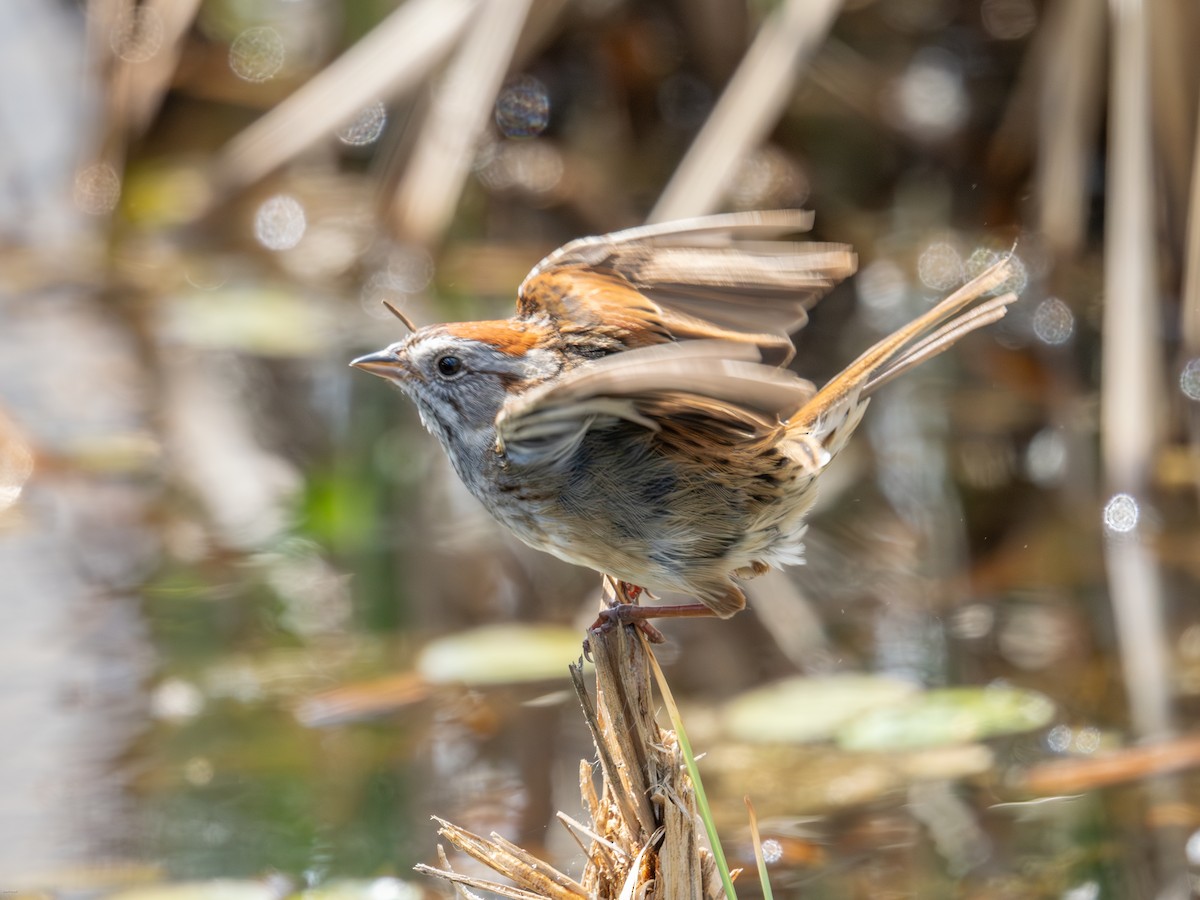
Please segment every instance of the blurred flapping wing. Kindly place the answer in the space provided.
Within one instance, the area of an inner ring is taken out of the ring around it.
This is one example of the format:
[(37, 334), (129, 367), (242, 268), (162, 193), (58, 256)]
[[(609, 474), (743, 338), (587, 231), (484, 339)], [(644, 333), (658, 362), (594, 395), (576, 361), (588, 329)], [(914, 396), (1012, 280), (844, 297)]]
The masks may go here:
[(601, 335), (612, 342), (608, 353), (684, 339), (712, 339), (757, 345), (766, 363), (784, 365), (794, 353), (788, 335), (806, 324), (808, 308), (856, 268), (856, 256), (847, 245), (791, 241), (785, 237), (810, 228), (813, 214), (798, 209), (724, 214), (643, 227), (572, 241), (545, 258), (526, 278), (519, 291), (518, 314), (525, 317), (548, 315), (565, 335)]
[(552, 467), (570, 458), (590, 430), (612, 427), (623, 422), (663, 434), (664, 439), (683, 440), (698, 458), (709, 453), (727, 465), (730, 449), (748, 449), (778, 433), (787, 418), (816, 392), (812, 384), (786, 371), (760, 364), (754, 346), (716, 341), (687, 341), (620, 354), (574, 370), (562, 378), (509, 400), (497, 419), (497, 447), (515, 465)]

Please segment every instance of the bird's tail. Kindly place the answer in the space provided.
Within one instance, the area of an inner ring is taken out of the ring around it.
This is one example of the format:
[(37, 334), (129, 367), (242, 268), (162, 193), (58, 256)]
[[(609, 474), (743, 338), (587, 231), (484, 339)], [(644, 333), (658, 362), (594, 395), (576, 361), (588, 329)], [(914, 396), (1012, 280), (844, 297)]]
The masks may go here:
[(1010, 304), (1018, 300), (1015, 293), (987, 296), (1014, 276), (1012, 257), (1005, 257), (922, 315), (875, 344), (813, 395), (787, 422), (788, 433), (807, 440), (818, 442), (825, 460), (835, 455), (860, 421), (867, 399), (875, 390), (923, 362), (943, 352), (964, 336), (1001, 319)]

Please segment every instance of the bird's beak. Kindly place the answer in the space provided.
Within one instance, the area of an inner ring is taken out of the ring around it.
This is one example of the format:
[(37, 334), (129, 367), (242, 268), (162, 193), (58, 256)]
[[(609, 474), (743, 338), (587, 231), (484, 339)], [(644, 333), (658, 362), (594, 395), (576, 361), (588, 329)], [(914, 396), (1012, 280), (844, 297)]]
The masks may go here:
[(383, 378), (395, 378), (403, 374), (403, 368), (400, 362), (394, 354), (387, 350), (384, 350), (365, 355), (353, 360), (350, 365)]

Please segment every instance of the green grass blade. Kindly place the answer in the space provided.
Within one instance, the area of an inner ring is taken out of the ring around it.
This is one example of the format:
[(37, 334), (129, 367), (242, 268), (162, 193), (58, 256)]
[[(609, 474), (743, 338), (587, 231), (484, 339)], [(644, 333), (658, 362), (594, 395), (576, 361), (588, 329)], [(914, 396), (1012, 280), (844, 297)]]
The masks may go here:
[(727, 900), (736, 900), (737, 896), (726, 859), (716, 830), (711, 811), (703, 786), (697, 764), (684, 728), (680, 714), (664, 675), (648, 643), (643, 636), (643, 643), (671, 722), (677, 736), (696, 795), (698, 811), (704, 824), (716, 865), (721, 876)]

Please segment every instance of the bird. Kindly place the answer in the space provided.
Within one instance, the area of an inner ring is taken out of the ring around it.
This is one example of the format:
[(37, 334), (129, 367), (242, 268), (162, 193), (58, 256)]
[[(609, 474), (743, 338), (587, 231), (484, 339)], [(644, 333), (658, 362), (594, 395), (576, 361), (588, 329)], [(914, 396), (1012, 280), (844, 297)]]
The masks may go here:
[[(770, 569), (803, 563), (803, 539), (822, 473), (851, 437), (876, 389), (973, 331), (1000, 319), (1016, 295), (997, 292), (1012, 275), (1007, 257), (868, 350), (820, 388), (787, 368), (795, 353), (790, 335), (806, 323), (811, 305), (857, 269), (857, 256), (846, 244), (797, 240), (813, 224), (811, 211), (769, 210), (719, 214), (633, 228), (569, 242), (539, 262), (519, 287), (515, 314), (508, 319), (415, 326), (400, 310), (388, 305), (412, 333), (382, 350), (359, 357), (350, 365), (388, 380), (415, 404), (424, 427), (439, 441), (464, 485), (500, 523), (528, 545), (603, 574), (616, 584), (618, 601), (598, 625), (664, 616), (731, 616), (746, 606), (745, 581)], [(685, 595), (693, 602), (655, 606), (638, 603), (641, 593)]]

